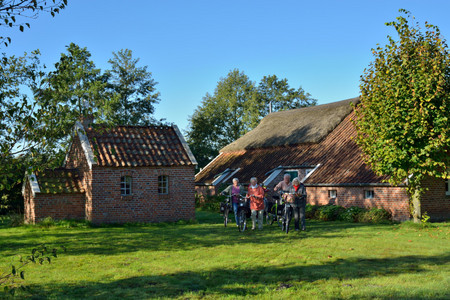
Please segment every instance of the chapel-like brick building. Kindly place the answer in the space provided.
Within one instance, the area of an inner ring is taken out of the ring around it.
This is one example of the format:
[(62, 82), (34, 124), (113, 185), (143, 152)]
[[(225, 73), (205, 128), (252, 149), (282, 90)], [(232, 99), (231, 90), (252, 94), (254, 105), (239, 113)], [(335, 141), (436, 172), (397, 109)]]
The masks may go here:
[(23, 186), (25, 217), (26, 223), (35, 223), (47, 217), (55, 219), (83, 219), (96, 223), (157, 222), (166, 221), (189, 220), (195, 218), (194, 180), (196, 161), (183, 137), (176, 125), (168, 126), (121, 126), (111, 127), (93, 126), (87, 119), (82, 122), (77, 122), (74, 129), (74, 138), (63, 167), (53, 170), (46, 170), (29, 175)]
[[(334, 204), (346, 207), (355, 206), (366, 208), (383, 208), (390, 212), (394, 220), (402, 221), (410, 218), (409, 198), (405, 184), (393, 186), (385, 182), (386, 177), (378, 176), (364, 162), (361, 150), (355, 142), (356, 129), (352, 121), (354, 115), (352, 103), (356, 105), (359, 101), (359, 97), (316, 106), (271, 113), (264, 118), (256, 128), (220, 150), (220, 154), (195, 176), (197, 194), (214, 194), (222, 187), (231, 183), (232, 178), (237, 177), (241, 183), (248, 183), (251, 177), (255, 176), (271, 190), (288, 172), (292, 177), (297, 177), (304, 182), (308, 194), (307, 199), (308, 203), (323, 205)], [(423, 185), (429, 189), (423, 196), (421, 203), (422, 213), (426, 212), (433, 220), (450, 220), (450, 181), (437, 178), (427, 178)]]

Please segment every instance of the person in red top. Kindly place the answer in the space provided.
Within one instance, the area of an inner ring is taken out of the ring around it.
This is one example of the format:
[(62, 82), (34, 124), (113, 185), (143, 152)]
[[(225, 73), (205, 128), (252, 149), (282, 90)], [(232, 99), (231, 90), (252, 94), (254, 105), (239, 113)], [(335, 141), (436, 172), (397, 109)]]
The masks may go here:
[(252, 230), (255, 230), (256, 217), (258, 214), (258, 226), (259, 230), (262, 230), (263, 226), (264, 204), (264, 193), (265, 193), (263, 188), (257, 184), (257, 178), (253, 177), (252, 176), (248, 190), (247, 196), (250, 200), (250, 205), (252, 221)]

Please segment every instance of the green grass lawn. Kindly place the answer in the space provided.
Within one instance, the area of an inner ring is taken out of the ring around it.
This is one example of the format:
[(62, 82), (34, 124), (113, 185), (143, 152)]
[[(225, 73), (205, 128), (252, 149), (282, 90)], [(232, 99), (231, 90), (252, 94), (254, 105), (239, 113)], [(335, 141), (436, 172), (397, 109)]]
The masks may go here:
[(53, 245), (62, 244), (67, 247), (67, 253), (61, 255), (49, 265), (30, 265), (26, 267), (26, 284), (32, 288), (32, 293), (19, 296), (35, 299), (62, 299), (69, 298), (116, 299), (177, 298), (186, 299), (213, 298), (298, 299), (359, 299), (363, 298), (386, 299), (398, 298), (411, 299), (450, 299), (450, 223), (434, 224), (426, 229), (409, 224), (387, 224), (383, 225), (309, 221), (307, 232), (283, 234), (276, 225), (265, 226), (263, 231), (239, 233), (235, 226), (223, 227), (221, 215), (205, 212), (197, 212), (198, 224), (158, 224), (139, 226), (118, 226), (92, 228), (87, 226), (67, 228), (60, 226), (45, 228), (30, 226), (11, 228), (0, 225), (0, 267), (8, 269), (13, 256), (18, 253), (27, 255), (36, 244), (45, 243)]

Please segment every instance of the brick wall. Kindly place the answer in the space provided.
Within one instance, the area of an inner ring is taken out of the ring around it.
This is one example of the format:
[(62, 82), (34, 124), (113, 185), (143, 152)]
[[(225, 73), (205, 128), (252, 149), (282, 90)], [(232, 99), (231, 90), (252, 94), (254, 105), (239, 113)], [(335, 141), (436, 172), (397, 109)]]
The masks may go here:
[(421, 206), (422, 214), (426, 213), (430, 216), (430, 220), (435, 221), (444, 221), (450, 219), (450, 196), (446, 196), (445, 191), (445, 183), (444, 179), (428, 177), (425, 180), (423, 184), (428, 189), (424, 194), (421, 201)]
[[(363, 208), (382, 208), (390, 212), (394, 220), (401, 221), (408, 220), (410, 215), (409, 210), (409, 198), (405, 189), (401, 187), (388, 187), (378, 186), (356, 187), (331, 187), (307, 186), (308, 199), (308, 203), (316, 205), (322, 205), (333, 204), (345, 207), (357, 206)], [(365, 190), (372, 190), (374, 193), (374, 198), (370, 199), (365, 199)], [(337, 194), (337, 198), (329, 198), (329, 190), (336, 190)]]
[[(186, 166), (159, 168), (143, 167), (129, 168), (95, 167), (94, 165), (92, 176), (93, 183), (92, 198), (92, 210), (90, 220), (95, 223), (153, 222), (187, 220), (195, 218), (194, 173), (194, 166)], [(121, 196), (120, 184), (121, 180), (121, 176), (132, 176), (132, 195), (126, 196)], [(166, 174), (169, 178), (169, 195), (158, 195), (158, 176)]]
[(61, 193), (55, 194), (47, 194), (39, 193), (35, 195), (34, 202), (34, 211), (35, 217), (32, 223), (37, 222), (47, 217), (50, 217), (56, 220), (67, 219), (77, 219), (81, 220), (85, 219), (85, 212), (84, 207), (85, 199), (83, 193), (77, 193), (65, 194)]

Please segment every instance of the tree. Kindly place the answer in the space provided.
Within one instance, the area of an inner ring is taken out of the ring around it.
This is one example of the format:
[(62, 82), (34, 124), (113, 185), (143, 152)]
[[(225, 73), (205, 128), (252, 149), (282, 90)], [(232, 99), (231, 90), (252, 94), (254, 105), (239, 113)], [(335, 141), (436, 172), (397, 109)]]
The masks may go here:
[(152, 73), (147, 70), (147, 66), (139, 67), (138, 65), (139, 59), (132, 58), (132, 50), (125, 49), (118, 52), (113, 52), (113, 58), (109, 60), (111, 66), (111, 70), (107, 71), (111, 88), (116, 93), (118, 97), (116, 101), (111, 102), (110, 109), (111, 114), (109, 116), (111, 120), (114, 124), (131, 125), (147, 125), (155, 122), (152, 116), (154, 112), (154, 104), (159, 102), (160, 93), (156, 91), (155, 85), (158, 83), (152, 78)]
[(247, 75), (237, 69), (229, 72), (227, 76), (219, 81), (213, 95), (207, 93), (203, 99), (201, 105), (197, 108), (189, 119), (190, 125), (188, 132), (187, 140), (199, 164), (199, 168), (203, 166), (216, 156), (221, 148), (238, 138), (254, 127), (259, 118), (259, 107), (257, 100), (256, 88)]
[(0, 191), (9, 190), (14, 184), (11, 179), (17, 180), (17, 170), (22, 168), (17, 164), (25, 160), (17, 157), (28, 155), (33, 156), (39, 151), (44, 151), (52, 142), (53, 137), (44, 135), (46, 128), (40, 125), (40, 121), (45, 109), (36, 105), (30, 94), (36, 94), (41, 87), (41, 80), (45, 74), (40, 65), (39, 57), (40, 53), (36, 51), (18, 58), (14, 56), (9, 57), (3, 56), (0, 62), (0, 68), (3, 72), (0, 76)]
[(232, 142), (257, 126), (262, 118), (269, 113), (269, 102), (272, 102), (273, 111), (277, 111), (315, 105), (316, 101), (300, 87), (296, 90), (288, 86), (287, 79), (279, 79), (274, 75), (264, 77), (257, 88), (245, 73), (236, 69), (229, 72), (227, 76), (219, 81), (213, 95), (207, 93), (201, 104), (190, 118), (187, 133), (187, 140), (191, 149), (196, 157), (200, 167), (205, 166), (210, 160), (216, 156), (221, 148)]
[(411, 196), (411, 204), (414, 221), (418, 223), (421, 216), (420, 201), (424, 188), (421, 183), (426, 176), (449, 178), (450, 120), (450, 59), (446, 43), (440, 34), (438, 27), (425, 23), (426, 32), (422, 32), (418, 24), (409, 24), (414, 20), (408, 11), (401, 9), (405, 16), (399, 16), (396, 21), (385, 24), (395, 28), (399, 38), (388, 37), (389, 43), (384, 47), (379, 46), (372, 50), (375, 58), (361, 77), (361, 101), (355, 110), (356, 114), (357, 142), (364, 152), (366, 161), (378, 175), (388, 175), (390, 184), (397, 185), (407, 180), (408, 190)]
[(264, 76), (259, 83), (258, 92), (261, 99), (261, 116), (264, 116), (268, 114), (270, 105), (272, 105), (272, 112), (293, 109), (315, 105), (318, 101), (312, 98), (310, 94), (305, 92), (300, 86), (298, 89), (290, 88), (287, 79), (280, 79), (275, 75), (270, 75), (268, 76)]
[(48, 134), (55, 135), (59, 135), (60, 140), (70, 135), (74, 124), (80, 118), (92, 115), (97, 116), (99, 120), (107, 118), (110, 112), (109, 107), (109, 103), (111, 96), (107, 91), (107, 77), (101, 74), (101, 70), (96, 68), (95, 64), (91, 59), (91, 55), (86, 47), (82, 48), (72, 42), (67, 48), (67, 53), (62, 53), (59, 61), (55, 65), (55, 71), (49, 73), (44, 80), (47, 86), (38, 95), (37, 99), (39, 106), (47, 108), (42, 119), (48, 129), (52, 128), (53, 132)]
[[(24, 31), (25, 27), (31, 28), (29, 22), (23, 22), (20, 20), (36, 19), (41, 12), (45, 12), (50, 13), (53, 17), (67, 6), (67, 0), (23, 0), (19, 1), (15, 0), (0, 0), (0, 21), (1, 19), (0, 26), (6, 26), (11, 27), (18, 26), (20, 31)], [(0, 36), (0, 44), (7, 46), (11, 43), (11, 38), (8, 36)]]

